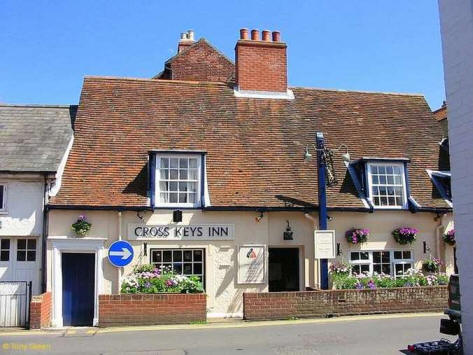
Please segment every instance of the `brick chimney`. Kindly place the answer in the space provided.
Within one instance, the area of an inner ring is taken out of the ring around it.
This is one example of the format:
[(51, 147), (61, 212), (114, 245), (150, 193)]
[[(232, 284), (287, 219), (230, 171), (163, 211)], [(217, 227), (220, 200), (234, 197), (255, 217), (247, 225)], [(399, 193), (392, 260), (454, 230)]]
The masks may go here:
[(262, 38), (260, 39), (259, 30), (252, 29), (250, 39), (248, 29), (240, 29), (240, 38), (237, 43), (235, 48), (236, 62), (236, 75), (237, 91), (242, 92), (259, 92), (272, 93), (279, 95), (287, 93), (287, 67), (286, 44), (280, 41), (280, 33), (276, 31), (271, 32), (267, 30), (262, 31)]
[(180, 40), (178, 44), (178, 53), (181, 53), (182, 51), (190, 46), (195, 43), (194, 38), (194, 32), (193, 30), (189, 30), (186, 32), (181, 33)]

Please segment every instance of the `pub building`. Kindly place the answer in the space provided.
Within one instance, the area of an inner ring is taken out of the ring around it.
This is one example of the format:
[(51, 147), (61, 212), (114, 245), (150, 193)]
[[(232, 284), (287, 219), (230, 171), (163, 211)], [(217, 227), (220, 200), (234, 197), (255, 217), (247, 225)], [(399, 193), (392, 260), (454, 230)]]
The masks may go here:
[[(79, 324), (64, 313), (67, 294), (79, 291), (83, 297), (81, 305), (89, 310), (80, 324), (98, 324), (98, 294), (119, 294), (121, 280), (140, 264), (173, 267), (179, 274), (200, 276), (205, 288), (208, 318), (242, 317), (243, 292), (293, 291), (331, 287), (327, 267), (336, 260), (351, 263), (356, 272), (382, 272), (393, 275), (412, 267), (421, 268), (421, 260), (434, 256), (445, 261), (444, 272), (453, 272), (453, 248), (443, 243), (442, 234), (453, 227), (450, 197), (432, 181), (437, 176), (449, 176), (449, 166), (441, 147), (442, 132), (423, 95), (319, 89), (287, 86), (287, 47), (278, 32), (241, 29), (235, 48), (234, 63), (203, 38), (195, 42), (192, 30), (182, 34), (176, 55), (165, 62), (163, 71), (151, 79), (85, 76), (74, 128), (74, 142), (65, 167), (60, 190), (48, 205), (47, 287), (52, 293), (53, 307), (52, 326)], [(133, 262), (123, 268), (114, 267), (107, 259), (108, 246), (120, 239), (129, 241), (134, 249)], [(391, 235), (393, 229), (404, 226), (418, 229), (417, 239), (413, 244), (399, 245)], [(344, 234), (352, 228), (366, 228), (371, 232), (366, 243), (349, 244)], [(86, 237), (77, 237), (70, 227), (81, 214), (93, 225)], [(335, 241), (315, 236), (318, 229), (335, 230)], [(320, 254), (331, 250), (335, 259), (320, 259)], [(446, 187), (450, 178), (441, 180)]]

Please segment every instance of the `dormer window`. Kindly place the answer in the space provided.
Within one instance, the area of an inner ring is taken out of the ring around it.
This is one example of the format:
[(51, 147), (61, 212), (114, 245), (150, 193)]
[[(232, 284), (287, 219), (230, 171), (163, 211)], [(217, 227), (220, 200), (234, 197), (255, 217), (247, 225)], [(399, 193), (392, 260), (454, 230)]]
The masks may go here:
[(201, 207), (203, 196), (202, 189), (204, 178), (203, 168), (204, 160), (204, 155), (200, 152), (196, 153), (192, 152), (164, 152), (158, 151), (152, 153), (151, 159), (153, 172), (150, 176), (151, 181), (151, 190), (154, 194), (151, 199), (151, 203), (153, 207)]
[(367, 170), (367, 178), (369, 195), (368, 197), (375, 208), (407, 208), (407, 201), (406, 184), (404, 164), (391, 162), (367, 162), (366, 168)]

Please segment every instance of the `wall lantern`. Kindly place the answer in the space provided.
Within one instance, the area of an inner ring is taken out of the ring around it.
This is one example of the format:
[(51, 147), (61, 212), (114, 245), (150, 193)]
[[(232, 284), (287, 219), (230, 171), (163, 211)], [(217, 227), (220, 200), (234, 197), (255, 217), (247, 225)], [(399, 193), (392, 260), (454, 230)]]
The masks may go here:
[(182, 211), (180, 210), (174, 210), (173, 213), (173, 222), (175, 223), (182, 222)]
[(286, 240), (293, 240), (293, 232), (289, 224), (289, 221), (287, 221), (287, 226), (285, 232), (283, 234), (283, 239)]

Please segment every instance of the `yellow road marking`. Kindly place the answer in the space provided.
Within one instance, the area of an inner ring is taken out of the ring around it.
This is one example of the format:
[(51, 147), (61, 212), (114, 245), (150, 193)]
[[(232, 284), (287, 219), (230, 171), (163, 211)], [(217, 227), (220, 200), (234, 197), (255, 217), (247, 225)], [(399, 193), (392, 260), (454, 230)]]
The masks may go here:
[[(295, 325), (300, 324), (308, 324), (331, 323), (361, 321), (365, 320), (388, 319), (409, 318), (432, 317), (441, 317), (444, 313), (404, 313), (402, 314), (390, 314), (370, 315), (348, 316), (329, 318), (316, 318), (289, 320), (259, 321), (246, 321), (225, 323), (225, 322), (198, 324), (164, 325), (136, 326), (130, 326), (103, 328), (98, 328), (85, 332), (88, 334), (100, 334), (121, 332), (142, 331), (173, 330), (191, 330), (214, 329), (239, 328), (246, 328), (268, 326)], [(53, 335), (64, 334), (64, 330), (20, 330), (22, 331), (4, 332), (0, 332), (0, 336), (24, 336), (47, 335)], [(65, 334), (75, 334), (77, 330), (67, 329)]]

